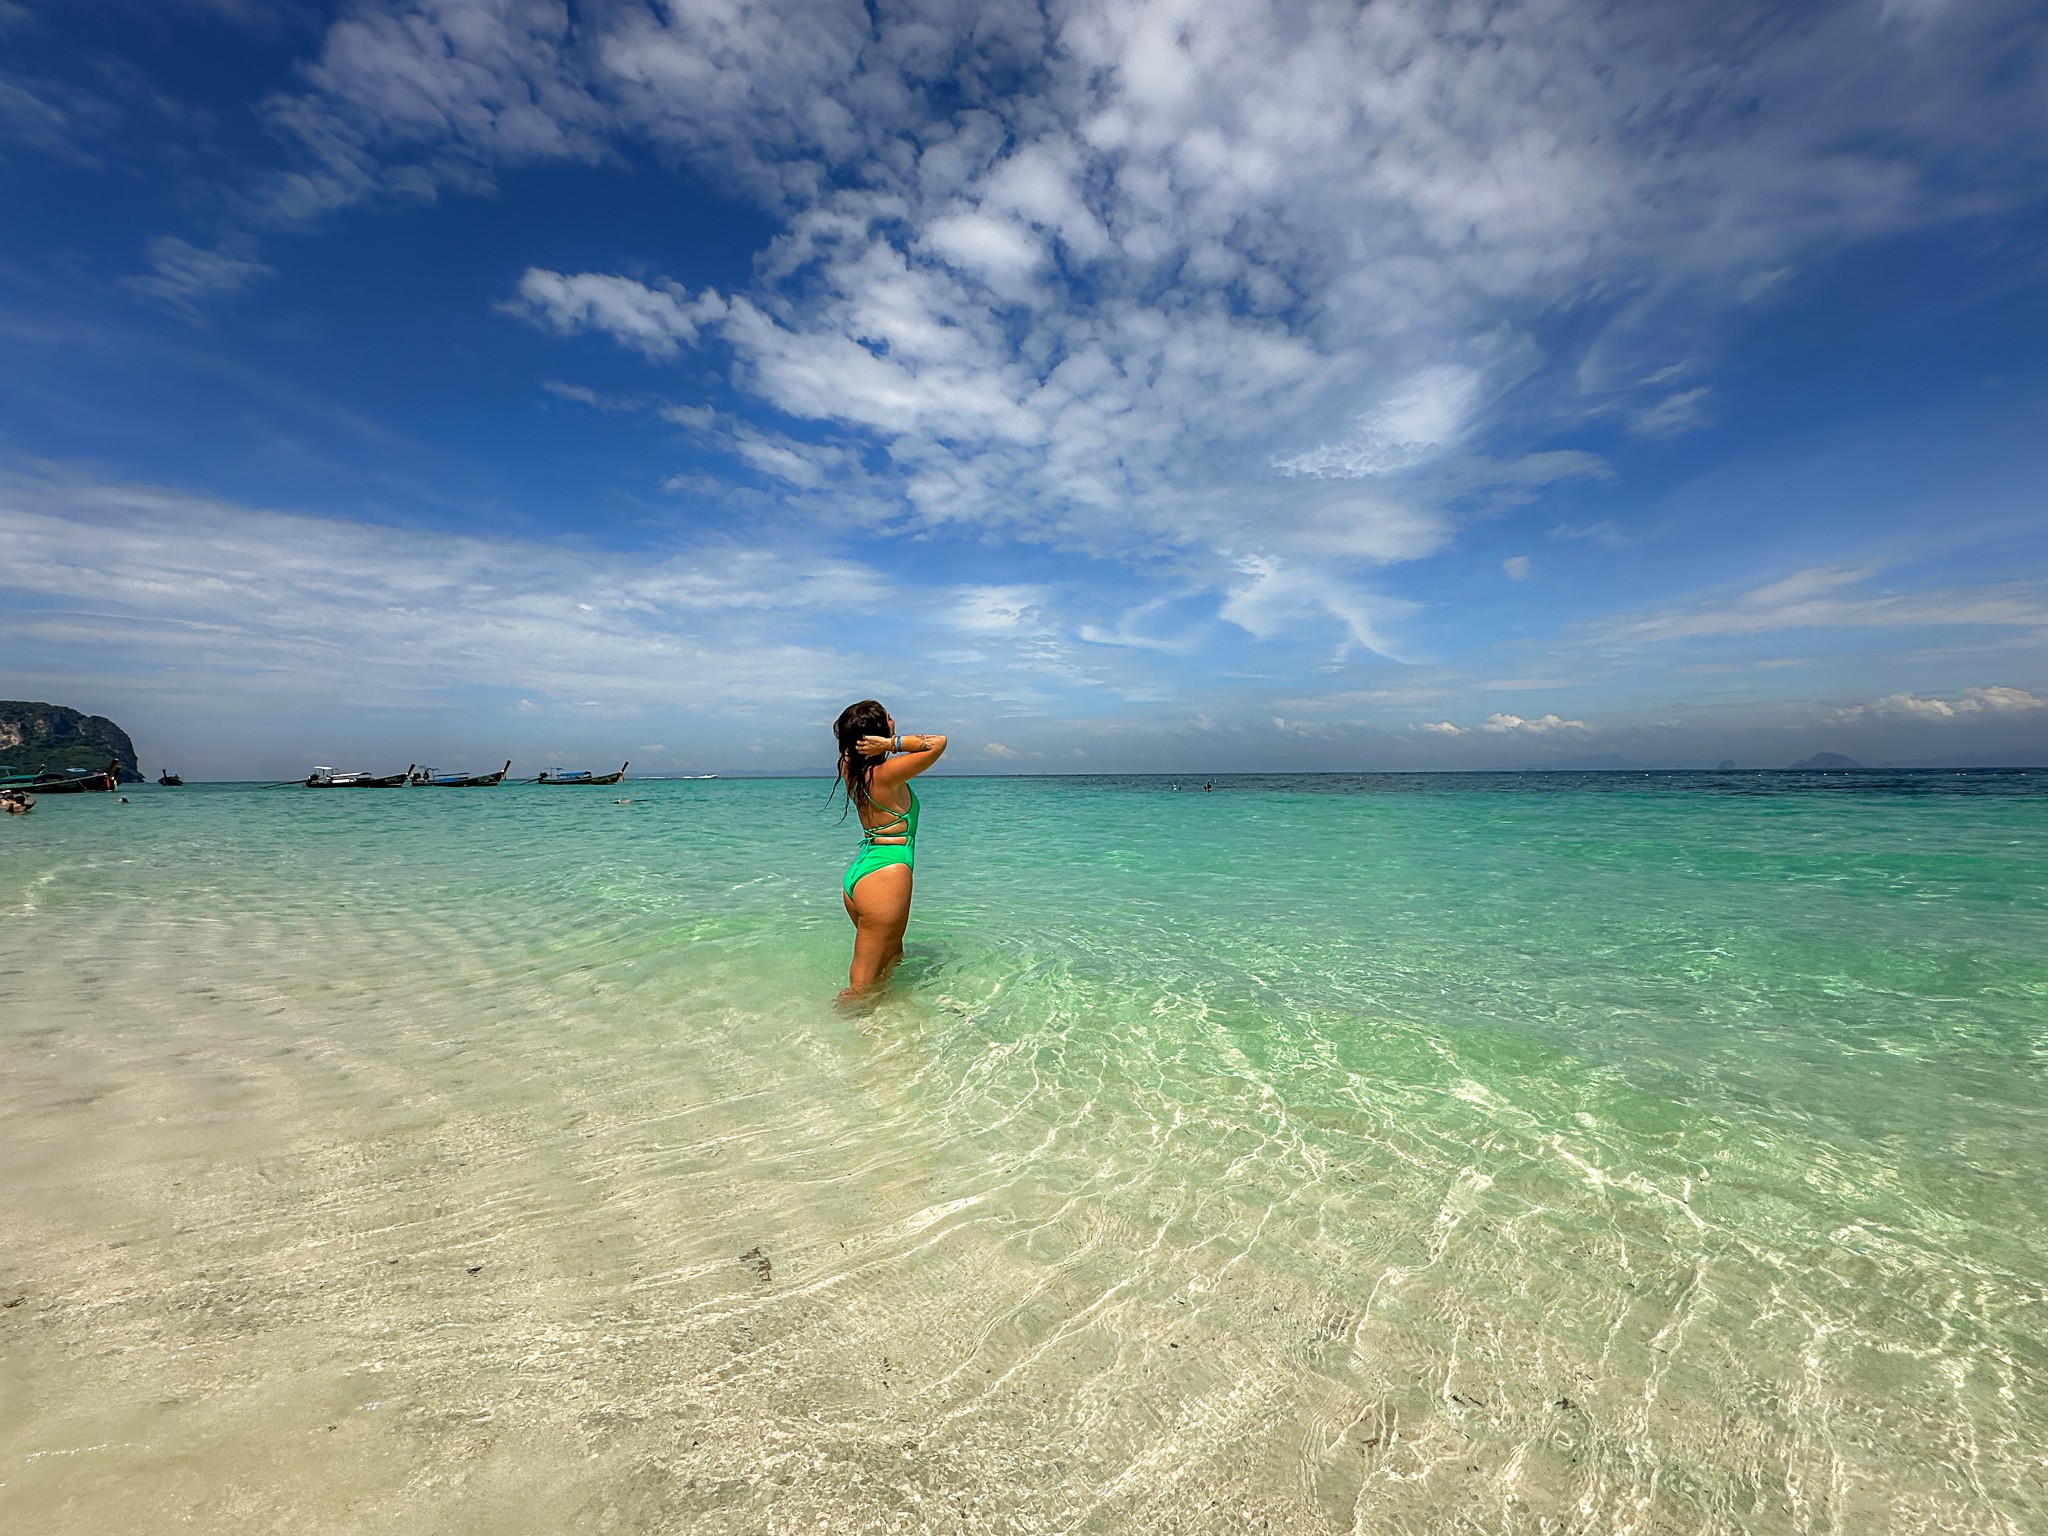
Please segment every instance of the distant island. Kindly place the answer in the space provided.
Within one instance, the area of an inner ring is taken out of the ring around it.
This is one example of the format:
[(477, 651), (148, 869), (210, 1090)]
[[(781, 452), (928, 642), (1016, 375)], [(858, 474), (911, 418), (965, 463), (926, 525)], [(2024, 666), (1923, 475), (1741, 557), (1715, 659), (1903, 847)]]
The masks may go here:
[(1788, 765), (1789, 771), (1871, 771), (1867, 766), (1843, 754), (1835, 752), (1820, 752)]
[(128, 734), (110, 719), (43, 702), (0, 701), (0, 762), (22, 771), (106, 768), (110, 761), (120, 764), (118, 778), (121, 783), (143, 783), (135, 748)]

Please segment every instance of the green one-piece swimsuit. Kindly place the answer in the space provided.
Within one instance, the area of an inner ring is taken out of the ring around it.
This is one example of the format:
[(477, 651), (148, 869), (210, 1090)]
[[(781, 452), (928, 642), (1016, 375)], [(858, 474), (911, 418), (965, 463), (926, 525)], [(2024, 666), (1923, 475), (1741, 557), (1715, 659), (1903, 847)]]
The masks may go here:
[[(849, 899), (858, 880), (883, 867), (898, 864), (914, 867), (914, 845), (919, 819), (919, 803), (914, 790), (906, 786), (909, 796), (908, 811), (892, 813), (891, 819), (866, 829), (858, 855), (845, 872), (843, 887)], [(901, 843), (877, 843), (876, 837), (900, 835), (906, 839)]]

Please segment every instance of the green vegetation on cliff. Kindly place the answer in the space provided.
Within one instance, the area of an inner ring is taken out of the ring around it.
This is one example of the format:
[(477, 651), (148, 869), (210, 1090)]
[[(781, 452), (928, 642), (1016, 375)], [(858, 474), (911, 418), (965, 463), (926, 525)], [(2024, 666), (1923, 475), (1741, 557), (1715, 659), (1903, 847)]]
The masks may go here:
[(121, 763), (121, 782), (143, 782), (134, 746), (126, 732), (108, 718), (85, 715), (74, 709), (39, 702), (0, 701), (0, 762), (27, 772), (46, 767), (52, 770), (72, 768), (104, 769), (110, 760)]

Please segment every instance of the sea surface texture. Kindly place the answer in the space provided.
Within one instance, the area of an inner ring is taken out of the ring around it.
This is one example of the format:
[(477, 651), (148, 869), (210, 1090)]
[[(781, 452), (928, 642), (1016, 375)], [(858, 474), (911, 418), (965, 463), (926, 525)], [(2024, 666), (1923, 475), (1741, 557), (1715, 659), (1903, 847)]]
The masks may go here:
[(870, 1012), (835, 1012), (850, 941), (837, 879), (857, 840), (817, 780), (370, 792), (199, 786), (52, 801), (0, 827), (0, 1518), (7, 1531), (1262, 1533), (2043, 1533), (2048, 1511), (2048, 773), (1259, 778), (926, 780), (908, 964)]

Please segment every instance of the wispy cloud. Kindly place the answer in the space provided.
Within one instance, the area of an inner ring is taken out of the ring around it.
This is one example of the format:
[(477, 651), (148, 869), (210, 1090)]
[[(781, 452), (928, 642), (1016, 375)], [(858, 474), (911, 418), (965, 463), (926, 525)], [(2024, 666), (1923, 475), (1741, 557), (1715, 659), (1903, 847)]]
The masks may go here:
[(146, 486), (17, 476), (0, 483), (0, 537), (9, 553), (0, 588), (12, 595), (0, 624), (16, 646), (92, 635), (100, 644), (160, 656), (171, 634), (182, 665), (303, 694), (355, 702), (419, 698), (464, 685), (508, 689), (538, 700), (602, 696), (622, 708), (689, 695), (731, 713), (821, 700), (851, 664), (829, 641), (793, 634), (790, 613), (852, 616), (887, 602), (891, 586), (878, 571), (840, 558), (712, 540), (664, 554), (580, 554), (520, 540), (446, 536), (256, 509)]
[(115, 102), (100, 94), (65, 82), (0, 69), (0, 144), (32, 150), (80, 165), (96, 165), (100, 146), (123, 116)]
[(1219, 611), (1220, 617), (1255, 636), (1266, 639), (1306, 615), (1333, 615), (1343, 626), (1348, 643), (1377, 654), (1395, 656), (1396, 650), (1386, 631), (1386, 625), (1414, 611), (1417, 605), (1407, 600), (1377, 597), (1311, 567), (1290, 564), (1268, 557), (1250, 557), (1240, 564), (1244, 579), (1230, 590)]
[(247, 254), (200, 247), (173, 236), (157, 236), (148, 243), (152, 272), (125, 279), (130, 288), (150, 295), (188, 313), (198, 313), (201, 301), (213, 295), (238, 291), (273, 273), (273, 268)]
[(1170, 654), (1186, 654), (1194, 648), (1194, 638), (1187, 635), (1164, 637), (1147, 632), (1144, 626), (1167, 609), (1172, 599), (1168, 597), (1159, 597), (1137, 605), (1121, 614), (1113, 626), (1105, 626), (1085, 622), (1077, 626), (1078, 637), (1089, 644), (1132, 648)]
[(1630, 430), (1641, 436), (1660, 437), (1675, 436), (1705, 423), (1705, 401), (1710, 392), (1709, 388), (1700, 386), (1670, 394), (1630, 414), (1629, 421)]
[(1588, 524), (1558, 523), (1547, 530), (1546, 537), (1553, 540), (1582, 540), (1609, 546), (1621, 545), (1628, 541), (1628, 533), (1617, 523), (1610, 520), (1600, 520)]
[(2048, 630), (2048, 602), (2038, 584), (2013, 582), (1930, 590), (1875, 592), (1865, 590), (1883, 566), (1861, 563), (1807, 568), (1729, 597), (1706, 598), (1672, 607), (1625, 615), (1584, 626), (1582, 637), (1601, 643), (1642, 644), (1714, 637), (1749, 636), (1804, 629), (1901, 629), (1973, 626)]

